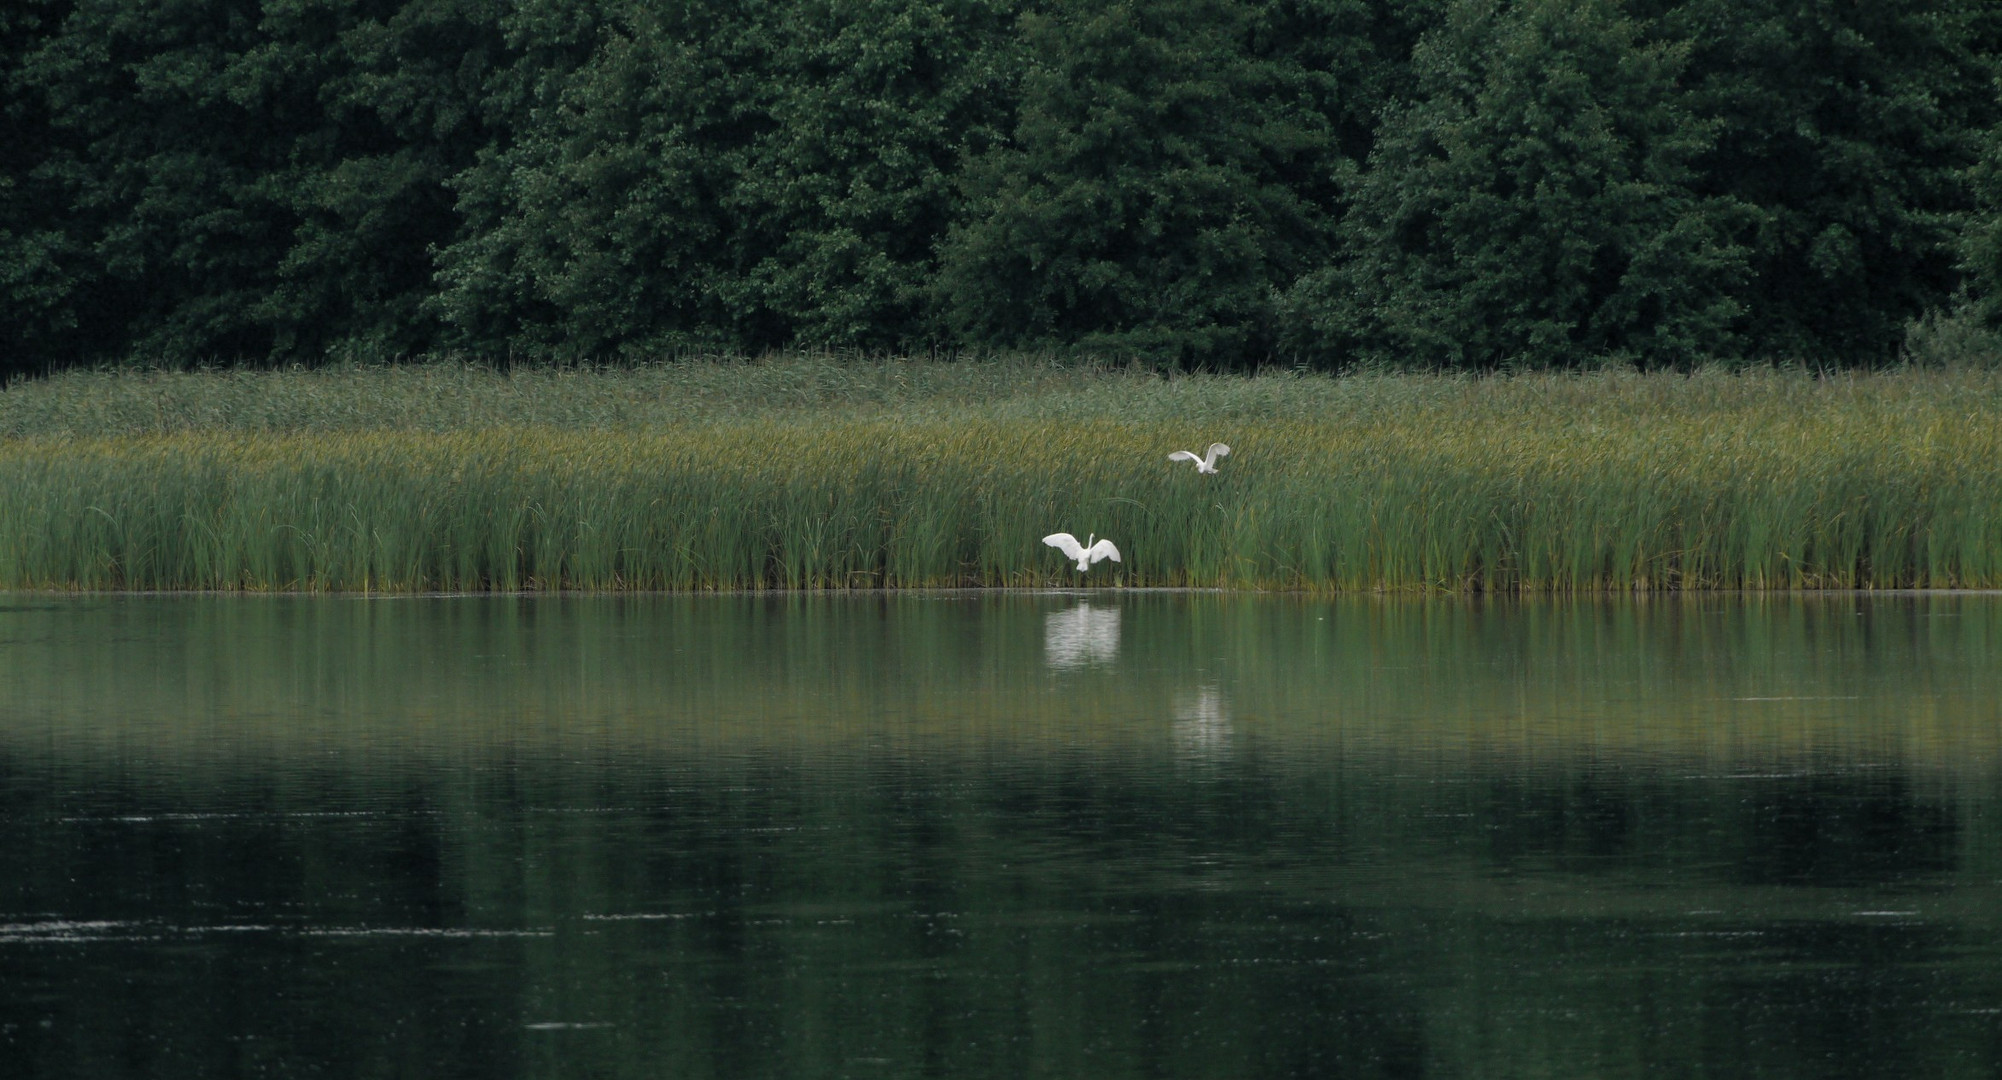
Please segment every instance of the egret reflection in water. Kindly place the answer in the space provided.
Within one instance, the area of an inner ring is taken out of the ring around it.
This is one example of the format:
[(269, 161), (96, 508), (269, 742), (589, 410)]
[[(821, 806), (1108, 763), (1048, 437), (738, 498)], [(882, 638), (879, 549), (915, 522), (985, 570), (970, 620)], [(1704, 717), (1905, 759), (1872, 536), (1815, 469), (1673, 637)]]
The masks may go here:
[(1172, 730), (1177, 750), (1182, 756), (1199, 761), (1212, 761), (1224, 758), (1229, 752), (1232, 728), (1228, 705), (1220, 689), (1213, 687), (1203, 687), (1193, 694), (1178, 697)]
[(1045, 626), (1045, 649), (1047, 662), (1052, 669), (1067, 670), (1098, 664), (1109, 664), (1117, 659), (1120, 631), (1120, 614), (1118, 608), (1094, 608), (1086, 601), (1072, 608), (1048, 614)]

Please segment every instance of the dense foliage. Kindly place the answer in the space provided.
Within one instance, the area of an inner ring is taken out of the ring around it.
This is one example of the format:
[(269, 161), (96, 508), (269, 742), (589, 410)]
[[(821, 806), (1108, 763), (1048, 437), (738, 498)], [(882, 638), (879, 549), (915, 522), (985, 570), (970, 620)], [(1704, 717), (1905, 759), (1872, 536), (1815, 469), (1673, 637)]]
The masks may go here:
[(1974, 0), (512, 0), (20, 0), (0, 13), (0, 375), (111, 360), (301, 362), (446, 350), (489, 357), (603, 358), (693, 349), (1076, 349), (1232, 366), (1285, 362), (1577, 366), (1619, 357), (1654, 366), (1733, 357), (1869, 364), (1891, 357), (1911, 320), (1953, 307), (2002, 318), (2002, 7)]
[(1748, 252), (1736, 239), (1750, 222), (1742, 202), (1696, 189), (1694, 159), (1711, 148), (1718, 123), (1697, 117), (1677, 85), (1686, 68), (1687, 45), (1643, 42), (1638, 25), (1609, 0), (1525, 0), (1506, 10), (1496, 3), (1458, 4), (1444, 27), (1421, 42), (1413, 58), (1420, 91), (1384, 121), (1370, 170), (1358, 177), (1344, 224), (1347, 256), (1303, 280), (1295, 291), (1312, 332), (1385, 359), (1405, 357), (1447, 365), (1486, 365), (1523, 358), (1570, 365), (1626, 349), (1650, 361), (1697, 362), (1732, 351)]

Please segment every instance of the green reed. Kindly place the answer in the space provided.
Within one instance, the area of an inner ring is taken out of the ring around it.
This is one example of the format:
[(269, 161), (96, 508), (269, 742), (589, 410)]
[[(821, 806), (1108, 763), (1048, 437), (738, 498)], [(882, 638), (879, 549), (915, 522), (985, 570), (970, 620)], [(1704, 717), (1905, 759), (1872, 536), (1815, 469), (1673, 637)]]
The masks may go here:
[[(80, 377), (69, 385), (28, 384), (0, 395), (0, 419), (19, 433), (0, 440), (0, 587), (372, 590), (826, 588), (1053, 584), (1333, 589), (1569, 590), (1695, 588), (1996, 587), (2002, 575), (2002, 378), (1908, 372), (1830, 381), (1797, 374), (1657, 376), (1163, 378), (1142, 372), (945, 364), (796, 362), (508, 375), (463, 368), (302, 373)], [(1080, 575), (1039, 539), (1056, 530), (1113, 537), (1126, 559)], [(1165, 459), (1215, 438), (1236, 449), (1215, 477)], [(791, 401), (770, 387), (840, 377), (851, 383)], [(127, 378), (152, 383), (158, 408), (151, 420), (126, 398)], [(202, 387), (219, 388), (204, 420), (190, 413)], [(110, 390), (90, 413), (88, 389)]]
[(0, 388), (0, 439), (66, 435), (93, 436), (218, 432), (470, 431), (501, 427), (569, 430), (652, 429), (695, 422), (812, 417), (924, 419), (1068, 420), (1119, 419), (1194, 424), (1289, 419), (1351, 425), (1495, 422), (1588, 428), (1701, 417), (1755, 424), (1777, 415), (1831, 411), (1902, 417), (1916, 422), (1993, 415), (2002, 410), (2002, 371), (1910, 371), (1822, 378), (1799, 372), (1700, 372), (1692, 376), (1615, 373), (1486, 377), (1407, 375), (1322, 376), (1287, 372), (1254, 376), (1168, 374), (1141, 369), (1052, 363), (1024, 357), (942, 362), (801, 355), (768, 360), (714, 359), (629, 367), (515, 369), (448, 363), (266, 371), (74, 371)]

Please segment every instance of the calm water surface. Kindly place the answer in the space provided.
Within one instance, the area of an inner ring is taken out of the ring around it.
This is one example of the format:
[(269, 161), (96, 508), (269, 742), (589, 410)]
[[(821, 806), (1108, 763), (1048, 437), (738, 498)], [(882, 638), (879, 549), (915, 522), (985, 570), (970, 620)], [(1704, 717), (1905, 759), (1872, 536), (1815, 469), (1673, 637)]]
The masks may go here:
[(0, 607), (0, 1076), (1196, 1077), (1994, 1077), (2002, 1061), (2002, 596), (1907, 596), (1499, 602), (1098, 594), (587, 598), (44, 597), (12, 594)]

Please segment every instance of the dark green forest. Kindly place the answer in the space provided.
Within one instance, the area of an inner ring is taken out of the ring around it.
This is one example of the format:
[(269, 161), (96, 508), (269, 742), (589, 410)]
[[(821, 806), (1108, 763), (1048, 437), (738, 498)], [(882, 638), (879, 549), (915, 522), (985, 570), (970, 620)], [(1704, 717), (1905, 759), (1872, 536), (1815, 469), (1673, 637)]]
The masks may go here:
[(2002, 321), (2002, 4), (1980, 0), (16, 0), (0, 9), (0, 376), (107, 362), (284, 364), (448, 354), (497, 360), (612, 361), (697, 352), (1041, 350), (1233, 369), (1267, 364), (1450, 368), (1792, 362), (1869, 365), (1895, 360), (1906, 325), (1932, 311)]

